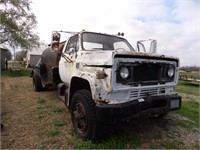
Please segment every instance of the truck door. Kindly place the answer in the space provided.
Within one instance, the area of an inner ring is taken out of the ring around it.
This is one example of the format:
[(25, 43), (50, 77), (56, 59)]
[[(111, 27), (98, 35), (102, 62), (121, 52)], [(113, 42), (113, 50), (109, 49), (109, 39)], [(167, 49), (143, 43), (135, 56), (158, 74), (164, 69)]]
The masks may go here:
[(73, 73), (74, 73), (76, 66), (76, 58), (77, 52), (79, 48), (78, 41), (78, 35), (74, 35), (76, 36), (72, 36), (68, 41), (67, 44), (64, 49), (62, 53), (61, 58), (59, 64), (59, 73), (62, 81), (65, 82), (69, 83), (70, 80)]

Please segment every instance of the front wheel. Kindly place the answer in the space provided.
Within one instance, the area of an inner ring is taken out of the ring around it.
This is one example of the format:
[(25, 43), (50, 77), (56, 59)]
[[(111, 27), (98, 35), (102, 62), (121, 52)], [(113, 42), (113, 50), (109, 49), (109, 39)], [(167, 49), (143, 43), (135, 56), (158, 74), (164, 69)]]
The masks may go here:
[(79, 90), (73, 95), (71, 104), (70, 108), (71, 112), (71, 117), (74, 128), (79, 137), (83, 138), (85, 140), (91, 140), (93, 141), (98, 139), (99, 137), (99, 126), (96, 121), (95, 108), (95, 104), (93, 100), (89, 91), (87, 90)]

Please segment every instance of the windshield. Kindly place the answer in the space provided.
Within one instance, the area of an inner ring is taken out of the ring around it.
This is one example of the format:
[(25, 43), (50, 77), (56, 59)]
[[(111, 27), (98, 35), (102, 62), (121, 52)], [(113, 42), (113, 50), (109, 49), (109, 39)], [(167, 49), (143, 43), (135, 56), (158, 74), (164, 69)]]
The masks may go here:
[(82, 41), (83, 49), (86, 50), (120, 50), (129, 51), (133, 50), (132, 46), (130, 45), (126, 39), (114, 36), (102, 34), (96, 33), (84, 32), (82, 36)]

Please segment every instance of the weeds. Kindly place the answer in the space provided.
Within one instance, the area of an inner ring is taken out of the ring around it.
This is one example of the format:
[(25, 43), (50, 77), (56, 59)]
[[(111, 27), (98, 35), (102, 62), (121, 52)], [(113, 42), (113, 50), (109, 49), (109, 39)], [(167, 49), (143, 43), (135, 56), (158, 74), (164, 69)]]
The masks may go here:
[(37, 103), (40, 104), (44, 104), (45, 103), (45, 99), (44, 99), (40, 97), (39, 97), (37, 98), (36, 99)]
[(37, 116), (38, 119), (42, 119), (43, 118), (47, 116), (42, 113), (38, 113)]
[(58, 129), (54, 128), (55, 129), (51, 129), (48, 133), (48, 136), (51, 137), (58, 136), (60, 133)]
[(56, 113), (59, 112), (63, 112), (64, 110), (64, 109), (58, 106), (52, 105), (51, 107), (50, 105), (50, 110)]
[(97, 142), (99, 143), (94, 143), (90, 141), (82, 141), (76, 143), (74, 148), (79, 149), (115, 149), (132, 148), (136, 148), (140, 146), (141, 142), (141, 141), (140, 137), (133, 135), (130, 136), (128, 135), (123, 134), (122, 136), (111, 137), (111, 138), (104, 140), (106, 141)]
[(65, 123), (63, 120), (57, 119), (54, 121), (54, 125), (57, 126), (63, 126)]
[(166, 148), (167, 149), (182, 149), (181, 144), (182, 146), (182, 142), (175, 140), (171, 141), (162, 142), (161, 146)]

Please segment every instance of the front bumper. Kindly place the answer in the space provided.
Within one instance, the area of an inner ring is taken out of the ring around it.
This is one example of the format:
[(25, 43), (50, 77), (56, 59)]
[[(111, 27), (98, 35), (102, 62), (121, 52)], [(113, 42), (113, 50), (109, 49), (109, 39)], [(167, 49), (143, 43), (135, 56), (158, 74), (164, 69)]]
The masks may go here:
[(117, 104), (97, 104), (95, 109), (96, 111), (96, 115), (98, 123), (99, 122), (105, 123), (109, 123), (118, 121), (123, 120), (128, 120), (136, 117), (157, 115), (163, 113), (167, 113), (170, 111), (179, 109), (181, 106), (181, 96), (177, 95), (172, 95), (152, 96), (150, 96), (146, 97), (135, 100), (129, 102)]

